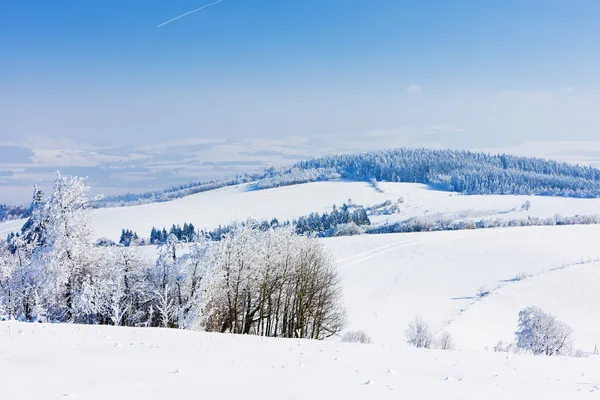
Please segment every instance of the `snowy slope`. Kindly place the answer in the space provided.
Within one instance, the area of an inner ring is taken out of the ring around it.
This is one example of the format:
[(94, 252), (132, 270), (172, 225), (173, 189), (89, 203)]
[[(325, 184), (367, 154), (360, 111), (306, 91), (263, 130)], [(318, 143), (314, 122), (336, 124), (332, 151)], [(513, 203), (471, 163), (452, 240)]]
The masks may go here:
[[(379, 183), (382, 192), (377, 191), (365, 182), (330, 181), (304, 184), (257, 191), (247, 191), (247, 185), (239, 185), (206, 192), (167, 202), (120, 208), (100, 209), (93, 212), (98, 237), (105, 237), (118, 240), (122, 228), (131, 229), (143, 236), (148, 236), (152, 227), (169, 227), (173, 224), (191, 222), (198, 228), (211, 228), (250, 217), (257, 219), (293, 219), (314, 212), (330, 211), (333, 204), (341, 205), (350, 199), (356, 204), (371, 206), (390, 200), (395, 203), (400, 198), (405, 199), (398, 214), (371, 217), (374, 223), (401, 221), (416, 216), (457, 219), (476, 218), (525, 219), (529, 216), (542, 217), (551, 217), (558, 213), (566, 216), (600, 214), (600, 199), (584, 199), (553, 197), (513, 196), (487, 195), (470, 196), (428, 189), (426, 185), (403, 183)], [(0, 224), (0, 234), (4, 235), (22, 225), (22, 220)], [(520, 206), (529, 199), (532, 207), (529, 211), (520, 211)]]
[(337, 343), (222, 335), (173, 330), (61, 325), (22, 324), (11, 322), (0, 324), (0, 398), (14, 400), (38, 400), (70, 398), (92, 400), (236, 399), (280, 400), (285, 399), (519, 399), (585, 399), (596, 398), (600, 389), (600, 365), (597, 359), (552, 358), (479, 352), (445, 352), (376, 345), (356, 345)]
[(454, 320), (447, 329), (456, 339), (457, 345), (461, 348), (483, 348), (491, 343), (488, 338), (495, 337), (507, 344), (514, 339), (514, 326), (516, 325), (518, 312), (527, 306), (536, 305), (546, 310), (551, 310), (560, 320), (567, 321), (573, 330), (573, 338), (578, 348), (591, 352), (596, 345), (600, 346), (600, 323), (598, 319), (598, 308), (600, 304), (600, 263), (588, 263), (554, 271), (517, 282), (510, 282), (487, 297), (477, 302), (460, 316)]
[[(348, 311), (349, 329), (364, 329), (377, 343), (400, 344), (404, 342), (404, 331), (412, 318), (418, 314), (437, 332), (447, 328), (452, 333), (459, 349), (483, 350), (488, 345), (491, 349), (499, 340), (512, 341), (519, 310), (527, 305), (538, 305), (548, 311), (556, 314), (576, 331), (574, 337), (577, 346), (591, 353), (595, 343), (600, 343), (600, 321), (597, 317), (597, 306), (600, 302), (600, 264), (571, 265), (583, 261), (600, 259), (600, 247), (597, 243), (600, 232), (600, 225), (584, 226), (561, 226), (493, 229), (405, 234), (373, 235), (324, 239), (326, 245), (337, 259), (343, 282), (345, 303)], [(476, 302), (476, 295), (481, 287), (493, 291), (499, 286), (504, 286), (497, 292)], [(539, 275), (520, 282), (507, 282), (522, 274)], [(563, 266), (568, 266), (562, 271), (550, 271)]]

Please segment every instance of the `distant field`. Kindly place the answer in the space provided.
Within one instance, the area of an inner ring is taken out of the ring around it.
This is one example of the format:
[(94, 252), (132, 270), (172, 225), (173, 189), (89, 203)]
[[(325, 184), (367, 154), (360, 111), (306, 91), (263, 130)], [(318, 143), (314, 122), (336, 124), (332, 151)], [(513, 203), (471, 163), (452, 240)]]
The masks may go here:
[[(246, 185), (233, 186), (197, 194), (168, 202), (118, 208), (99, 209), (93, 212), (97, 236), (118, 240), (122, 229), (132, 229), (142, 236), (148, 236), (152, 227), (169, 227), (173, 224), (193, 223), (198, 228), (212, 228), (250, 217), (257, 219), (270, 219), (274, 217), (282, 220), (296, 218), (311, 213), (328, 211), (335, 204), (339, 206), (350, 200), (363, 206), (372, 206), (388, 200), (395, 202), (403, 198), (399, 214), (370, 217), (374, 223), (395, 222), (418, 216), (453, 219), (525, 219), (529, 216), (536, 217), (551, 217), (558, 213), (566, 216), (600, 214), (600, 199), (587, 199), (556, 197), (497, 195), (463, 195), (449, 192), (430, 190), (426, 185), (405, 183), (379, 183), (382, 192), (375, 191), (367, 182), (330, 181), (303, 184), (249, 192)], [(22, 225), (22, 220), (0, 224), (0, 234), (6, 234)], [(528, 199), (532, 204), (528, 212), (520, 210), (521, 206)]]

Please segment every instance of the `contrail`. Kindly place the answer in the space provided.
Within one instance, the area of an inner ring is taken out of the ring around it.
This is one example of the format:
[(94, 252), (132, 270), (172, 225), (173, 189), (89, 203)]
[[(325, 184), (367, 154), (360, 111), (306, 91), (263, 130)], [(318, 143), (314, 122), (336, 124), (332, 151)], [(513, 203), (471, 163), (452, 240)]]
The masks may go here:
[(159, 28), (172, 22), (176, 20), (196, 12), (208, 7), (215, 5), (223, 1), (224, 0), (218, 0), (218, 1), (205, 5), (199, 8), (185, 13), (169, 20), (157, 26), (157, 28)]

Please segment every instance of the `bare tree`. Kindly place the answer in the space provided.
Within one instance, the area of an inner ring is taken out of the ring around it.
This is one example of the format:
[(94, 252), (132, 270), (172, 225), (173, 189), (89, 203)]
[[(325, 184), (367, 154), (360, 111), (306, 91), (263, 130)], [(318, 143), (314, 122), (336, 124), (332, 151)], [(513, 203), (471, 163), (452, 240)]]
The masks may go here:
[(454, 348), (454, 344), (453, 340), (451, 336), (448, 332), (442, 332), (436, 343), (436, 347), (441, 350), (453, 350)]
[(407, 343), (418, 348), (430, 348), (433, 341), (433, 337), (427, 325), (423, 320), (423, 319), (417, 316), (410, 322), (408, 327), (405, 332)]

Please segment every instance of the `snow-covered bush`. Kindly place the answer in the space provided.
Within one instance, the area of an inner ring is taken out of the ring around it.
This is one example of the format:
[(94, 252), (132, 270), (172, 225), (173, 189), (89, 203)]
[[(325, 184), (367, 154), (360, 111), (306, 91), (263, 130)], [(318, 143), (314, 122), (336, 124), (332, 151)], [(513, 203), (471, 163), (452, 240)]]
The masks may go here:
[(337, 225), (334, 229), (333, 236), (351, 236), (364, 234), (365, 230), (353, 222)]
[(405, 335), (407, 343), (415, 347), (420, 348), (431, 348), (433, 341), (433, 336), (429, 329), (428, 325), (424, 321), (423, 319), (417, 316), (410, 322), (408, 327), (405, 332)]
[(564, 323), (558, 320), (552, 315), (537, 307), (528, 307), (519, 312), (519, 319), (518, 328), (516, 332), (516, 344), (519, 349), (537, 355), (569, 355), (572, 347), (571, 338), (571, 328)]
[(444, 331), (440, 335), (436, 341), (436, 348), (442, 350), (453, 350), (454, 348), (454, 342), (451, 335), (449, 333)]
[(372, 341), (371, 339), (365, 332), (360, 330), (355, 330), (357, 331), (349, 331), (344, 334), (342, 338), (342, 342), (355, 343), (369, 344), (373, 342)]
[(587, 354), (582, 350), (580, 349), (575, 349), (571, 352), (571, 356), (577, 358), (587, 358)]

